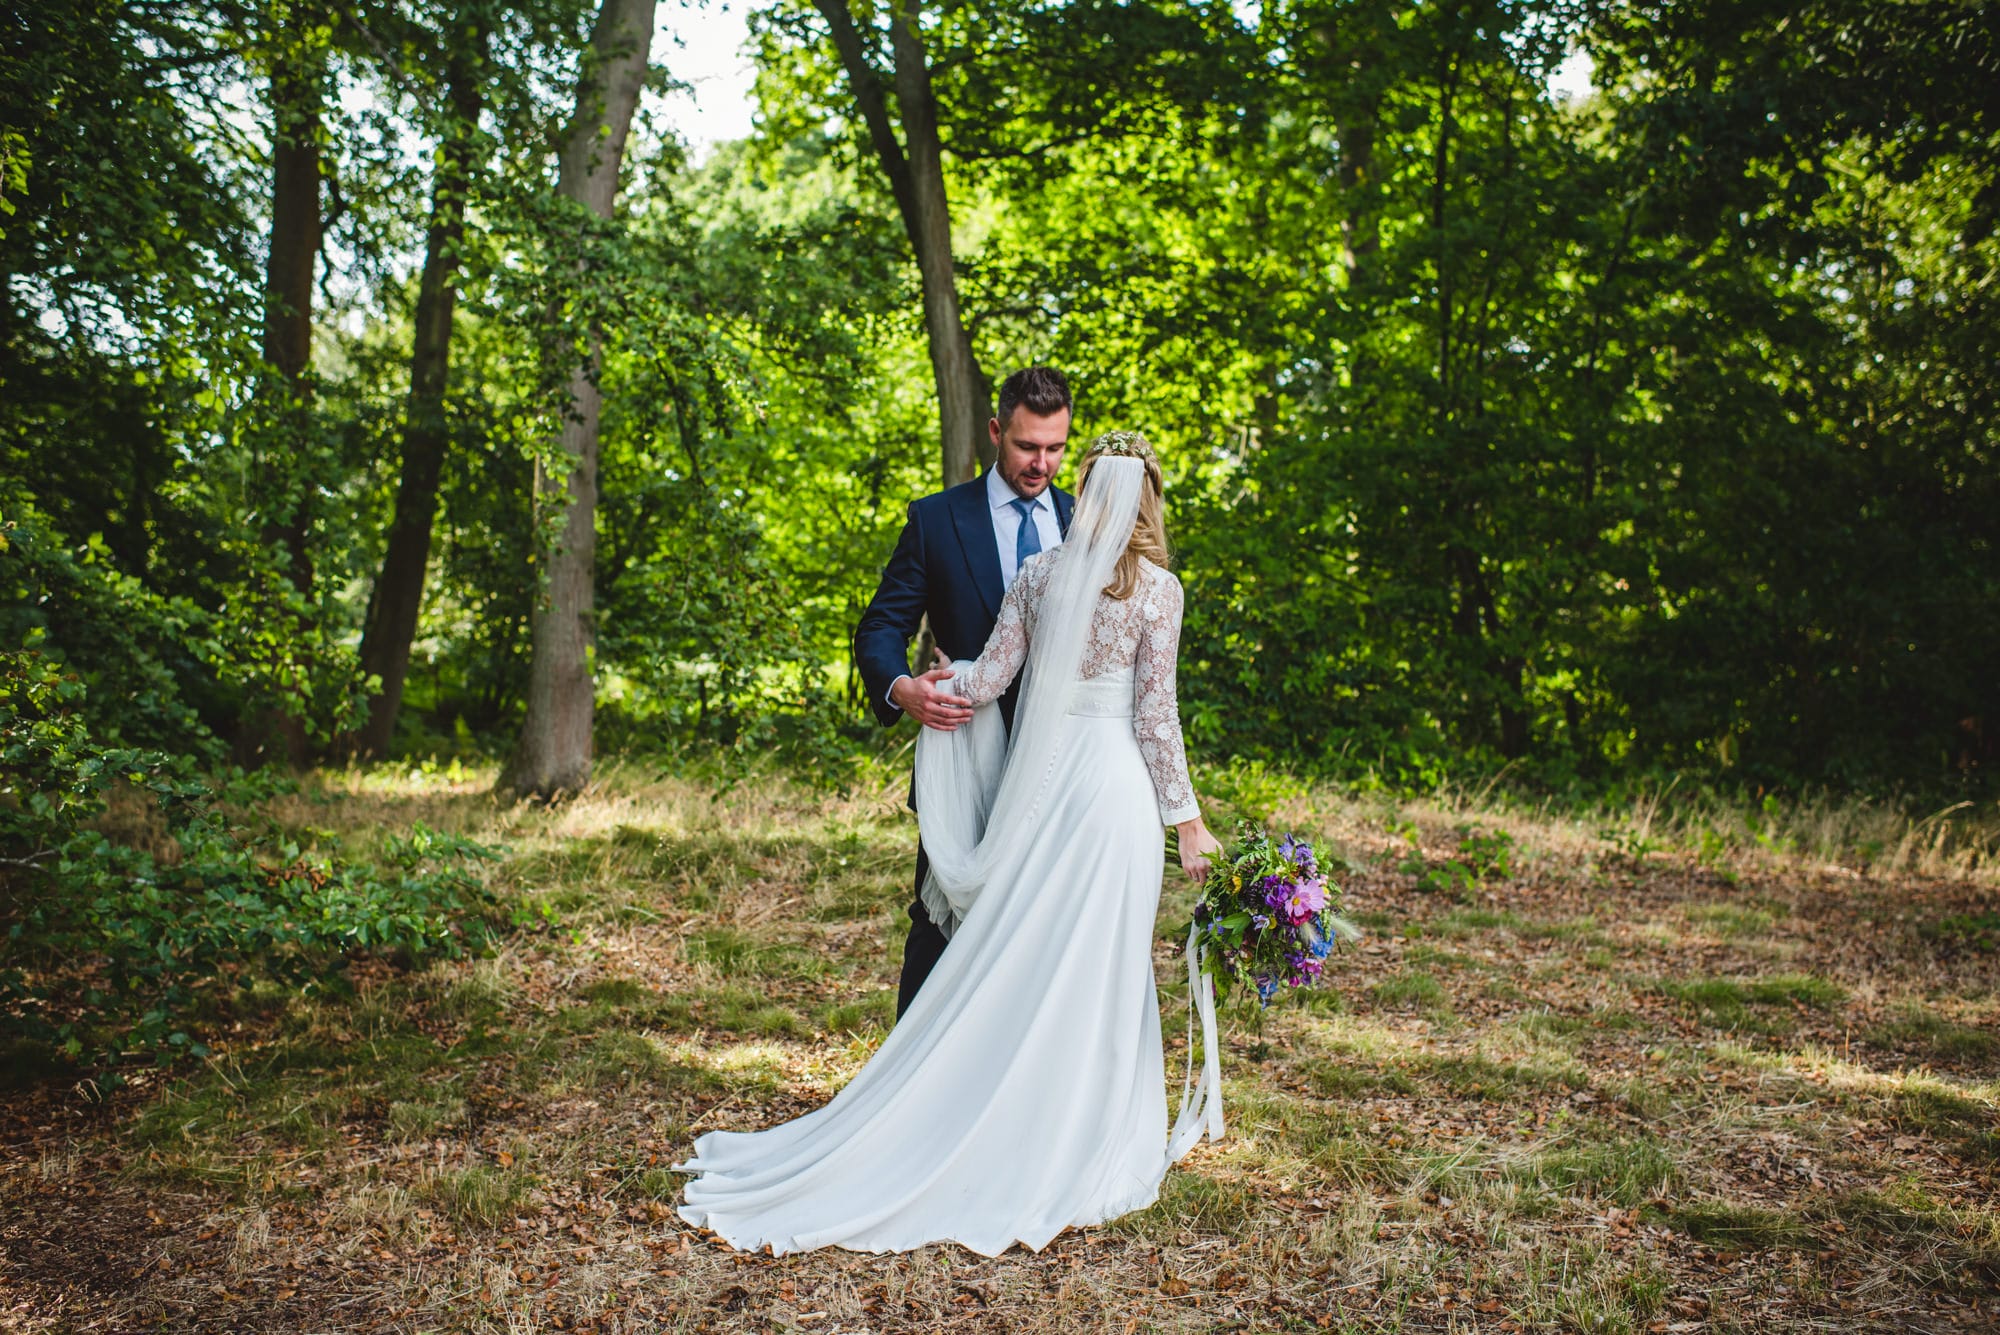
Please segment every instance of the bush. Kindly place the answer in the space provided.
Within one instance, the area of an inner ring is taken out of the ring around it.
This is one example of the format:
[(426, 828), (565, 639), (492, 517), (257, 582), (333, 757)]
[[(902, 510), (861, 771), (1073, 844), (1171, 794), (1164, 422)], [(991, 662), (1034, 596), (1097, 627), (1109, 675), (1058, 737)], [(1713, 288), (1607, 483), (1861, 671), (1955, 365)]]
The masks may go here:
[(0, 484), (0, 647), (37, 650), (79, 680), (69, 706), (99, 742), (221, 761), (226, 747), (217, 729), (232, 733), (240, 747), (256, 741), (246, 721), (282, 716), (322, 747), (356, 725), (365, 714), (367, 682), (342, 628), (293, 588), (277, 551), (240, 532), (217, 537), (214, 568), (186, 582), (192, 592), (169, 596), (119, 569), (101, 534), (77, 542), (58, 531), (34, 505), (8, 491)]
[(1462, 823), (1456, 827), (1459, 842), (1456, 857), (1436, 863), (1427, 862), (1418, 844), (1414, 825), (1398, 831), (1410, 842), (1410, 850), (1399, 864), (1398, 870), (1418, 877), (1417, 889), (1461, 900), (1469, 900), (1482, 885), (1511, 878), (1515, 839), (1506, 830), (1489, 832), (1474, 824)]
[(276, 833), (249, 831), (228, 819), (228, 801), (246, 795), (246, 781), (204, 778), (185, 757), (99, 744), (84, 719), (85, 683), (33, 648), (0, 653), (0, 922), (8, 947), (0, 972), (0, 1022), (17, 1037), (53, 1044), (74, 1059), (100, 1064), (135, 1049), (163, 1056), (204, 1051), (190, 1024), (205, 984), (263, 976), (294, 982), (330, 973), (357, 947), (412, 956), (457, 955), (484, 935), (480, 914), (492, 900), (471, 867), (494, 854), (475, 843), (422, 828), (386, 841), (380, 868), (312, 859)]

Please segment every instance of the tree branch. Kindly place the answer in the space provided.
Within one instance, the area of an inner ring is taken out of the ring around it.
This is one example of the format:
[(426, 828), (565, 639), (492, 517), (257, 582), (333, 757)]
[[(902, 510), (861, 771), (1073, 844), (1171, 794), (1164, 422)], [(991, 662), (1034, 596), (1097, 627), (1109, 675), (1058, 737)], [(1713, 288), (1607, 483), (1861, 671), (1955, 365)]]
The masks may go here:
[(1050, 320), (1054, 317), (1045, 306), (1039, 303), (1026, 303), (1012, 305), (988, 307), (972, 314), (966, 321), (968, 339), (976, 334), (980, 326), (989, 319), (1011, 316), (1022, 317), (1038, 315)]
[(868, 129), (871, 142), (890, 184), (907, 228), (915, 228), (915, 204), (907, 160), (892, 125), (881, 79), (871, 63), (847, 0), (814, 0), (815, 6), (828, 23), (835, 46), (849, 77), (849, 83), (858, 108)]

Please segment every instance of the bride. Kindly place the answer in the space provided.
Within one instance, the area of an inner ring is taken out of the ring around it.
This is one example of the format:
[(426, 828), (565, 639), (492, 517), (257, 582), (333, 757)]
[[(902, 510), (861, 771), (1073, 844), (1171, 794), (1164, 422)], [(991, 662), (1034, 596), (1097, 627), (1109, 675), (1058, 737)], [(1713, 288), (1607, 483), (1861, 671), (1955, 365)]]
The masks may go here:
[[(1179, 1121), (1170, 1135), (1151, 947), (1163, 866), (1162, 824), (1179, 825), (1183, 867), (1199, 880), (1219, 846), (1202, 823), (1189, 780), (1175, 694), (1183, 590), (1166, 568), (1161, 471), (1153, 450), (1138, 433), (1113, 432), (1094, 439), (1080, 464), (1077, 506), (1066, 541), (1027, 563), (1006, 594), (993, 634), (976, 661), (955, 663), (952, 691), (979, 706), (966, 728), (919, 735), (916, 804), (931, 865), (922, 899), (951, 942), (906, 1014), (855, 1078), (820, 1110), (759, 1132), (712, 1132), (697, 1139), (681, 1216), (741, 1248), (786, 1253), (832, 1245), (882, 1253), (948, 1240), (992, 1256), (1018, 1242), (1037, 1251), (1065, 1228), (1100, 1223), (1154, 1202), (1166, 1171), (1203, 1133), (1222, 1134), (1214, 1042), (1197, 1087), (1191, 1067)], [(1024, 678), (1011, 744), (993, 705), (1019, 672)]]

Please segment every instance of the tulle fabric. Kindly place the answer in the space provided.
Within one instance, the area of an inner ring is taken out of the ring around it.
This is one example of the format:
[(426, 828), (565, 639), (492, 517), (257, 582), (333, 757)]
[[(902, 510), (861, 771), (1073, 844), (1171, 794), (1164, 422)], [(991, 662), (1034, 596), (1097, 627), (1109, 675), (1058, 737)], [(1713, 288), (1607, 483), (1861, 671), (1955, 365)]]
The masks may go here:
[[(949, 732), (926, 729), (919, 734), (915, 772), (916, 806), (930, 868), (921, 896), (934, 921), (949, 937), (987, 885), (1008, 869), (1021, 843), (1041, 823), (1054, 756), (1069, 727), (1068, 717), (1102, 593), (1132, 535), (1147, 474), (1137, 458), (1099, 458), (1077, 502), (1064, 544), (1041, 559), (1049, 564), (1046, 586), (1032, 613), (1032, 631), (1010, 738), (1003, 732), (996, 706), (982, 705), (968, 726)], [(961, 679), (971, 665), (960, 663)]]

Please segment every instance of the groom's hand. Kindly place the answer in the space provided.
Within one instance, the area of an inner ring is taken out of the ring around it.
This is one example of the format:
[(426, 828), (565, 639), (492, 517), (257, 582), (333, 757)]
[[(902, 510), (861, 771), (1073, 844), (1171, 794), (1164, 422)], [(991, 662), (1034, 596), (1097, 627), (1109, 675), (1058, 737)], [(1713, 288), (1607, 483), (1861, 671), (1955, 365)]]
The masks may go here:
[(943, 731), (954, 731), (972, 718), (972, 706), (969, 700), (947, 693), (943, 688), (954, 674), (947, 664), (915, 677), (903, 677), (896, 682), (891, 692), (892, 701), (921, 725)]

